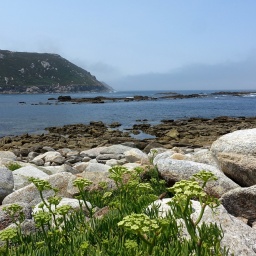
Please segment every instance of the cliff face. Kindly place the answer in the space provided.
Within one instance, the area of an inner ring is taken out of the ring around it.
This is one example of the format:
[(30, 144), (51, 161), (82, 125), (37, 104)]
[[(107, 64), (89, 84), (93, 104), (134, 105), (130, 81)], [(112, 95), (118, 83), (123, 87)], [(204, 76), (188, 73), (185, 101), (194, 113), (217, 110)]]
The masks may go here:
[(99, 81), (87, 71), (75, 65), (67, 60), (56, 54), (40, 53), (17, 52), (13, 52), (5, 50), (0, 50), (0, 93), (36, 93), (59, 92), (77, 92), (81, 91), (92, 92), (107, 92), (112, 90)]

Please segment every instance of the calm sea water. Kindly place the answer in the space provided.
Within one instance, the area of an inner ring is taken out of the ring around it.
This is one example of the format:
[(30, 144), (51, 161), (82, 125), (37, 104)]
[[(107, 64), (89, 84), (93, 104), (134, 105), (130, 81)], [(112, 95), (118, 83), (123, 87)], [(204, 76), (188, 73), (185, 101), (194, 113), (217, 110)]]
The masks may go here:
[[(26, 133), (43, 133), (45, 128), (51, 126), (61, 126), (67, 124), (71, 124), (82, 123), (87, 124), (91, 121), (102, 121), (108, 124), (117, 121), (121, 123), (123, 128), (130, 128), (140, 119), (147, 119), (149, 123), (154, 124), (160, 123), (161, 119), (178, 119), (192, 117), (200, 117), (211, 118), (219, 116), (230, 116), (234, 117), (243, 116), (249, 117), (256, 116), (256, 94), (249, 94), (242, 97), (226, 96), (222, 95), (218, 96), (209, 96), (205, 98), (197, 98), (185, 99), (148, 101), (130, 102), (118, 102), (99, 104), (92, 104), (88, 103), (76, 104), (66, 103), (62, 104), (47, 100), (51, 97), (57, 98), (61, 94), (40, 94), (36, 95), (0, 95), (0, 137), (11, 135), (18, 135)], [(161, 91), (130, 91), (128, 92), (118, 92), (110, 94), (88, 94), (84, 93), (76, 94), (67, 94), (73, 97), (94, 97), (98, 96), (129, 97), (136, 95), (143, 95), (154, 96)], [(209, 94), (214, 91), (175, 91), (182, 94), (201, 93)], [(18, 103), (25, 102), (25, 104)]]

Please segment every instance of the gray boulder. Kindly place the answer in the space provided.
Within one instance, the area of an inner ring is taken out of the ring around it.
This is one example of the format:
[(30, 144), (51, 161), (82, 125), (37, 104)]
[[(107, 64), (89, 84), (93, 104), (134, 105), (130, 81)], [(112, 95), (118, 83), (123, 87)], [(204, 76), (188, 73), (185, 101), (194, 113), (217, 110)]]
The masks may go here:
[(106, 165), (110, 166), (111, 167), (118, 165), (119, 161), (118, 163), (118, 160), (114, 159), (111, 159), (106, 161)]
[(119, 160), (125, 157), (124, 156), (123, 154), (101, 154), (97, 156), (96, 159), (98, 163), (102, 163), (104, 164), (108, 161), (106, 160), (116, 159), (114, 160)]
[(149, 164), (149, 160), (148, 155), (143, 152), (140, 150), (136, 148), (133, 148), (129, 150), (124, 152), (125, 158), (127, 162), (132, 163), (138, 162), (142, 164)]
[[(3, 205), (8, 204), (20, 202), (23, 202), (29, 204), (30, 206), (34, 206), (40, 202), (41, 202), (40, 194), (39, 193), (37, 189), (34, 185), (35, 184), (31, 184), (19, 189), (5, 197), (2, 203)], [(58, 190), (58, 195), (62, 197), (72, 197), (72, 196), (67, 190), (68, 185), (70, 180), (75, 178), (77, 177), (71, 174), (72, 173), (63, 172), (62, 173), (58, 173), (47, 177), (45, 180), (49, 181), (49, 182), (53, 188), (57, 188)], [(55, 195), (53, 190), (47, 190), (43, 192), (44, 199), (45, 198)]]
[[(230, 249), (229, 255), (240, 256), (256, 256), (256, 230), (252, 228), (233, 216), (229, 214), (225, 208), (221, 205), (214, 209), (214, 213), (207, 205), (204, 214), (199, 224), (200, 226), (204, 221), (206, 224), (215, 223), (221, 227), (224, 233), (224, 237), (221, 241), (221, 246), (225, 247)], [(171, 201), (168, 197), (164, 199), (155, 201), (153, 204), (158, 206), (160, 211), (159, 216), (166, 217), (167, 213), (171, 212), (171, 208), (167, 203)], [(192, 200), (192, 206), (194, 210), (193, 214), (191, 216), (194, 221), (197, 219), (200, 213), (201, 209), (200, 203)], [(184, 227), (183, 235), (188, 236), (188, 233)], [(152, 206), (152, 204), (148, 208), (149, 210)]]
[(66, 157), (67, 153), (71, 152), (72, 150), (68, 148), (60, 148), (62, 149), (58, 149), (57, 152), (58, 152), (64, 157)]
[(136, 168), (141, 167), (141, 164), (137, 163), (127, 163), (123, 165), (121, 165), (129, 170), (134, 170)]
[(4, 198), (8, 195), (13, 192), (14, 184), (13, 173), (8, 169), (4, 166), (0, 166), (0, 174), (1, 172), (0, 179), (0, 204)]
[(96, 172), (84, 172), (80, 173), (78, 177), (74, 177), (73, 179), (70, 179), (67, 190), (72, 196), (79, 194), (79, 190), (75, 187), (73, 185), (74, 180), (77, 178), (83, 178), (91, 181), (92, 183), (91, 185), (86, 188), (89, 190), (96, 190), (100, 188), (100, 183), (105, 182), (108, 188), (108, 189), (112, 189), (116, 188), (114, 181), (109, 178), (109, 173), (107, 172), (100, 172), (94, 171)]
[(60, 153), (55, 151), (56, 152), (48, 151), (50, 152), (46, 152), (44, 155), (44, 160), (45, 162), (49, 162), (59, 164), (63, 164), (65, 162), (65, 158), (63, 157), (62, 156)]
[(223, 174), (220, 170), (213, 166), (205, 164), (182, 160), (177, 160), (169, 158), (162, 158), (155, 160), (154, 159), (154, 163), (157, 167), (160, 174), (169, 184), (173, 184), (178, 181), (183, 180), (189, 179), (192, 175), (197, 173), (203, 170), (211, 172), (218, 178), (217, 181), (212, 181), (208, 183), (205, 189), (208, 194), (219, 198), (225, 193), (231, 190), (239, 187), (239, 185), (234, 182)]
[(88, 149), (90, 150), (85, 150), (80, 152), (80, 156), (84, 157), (95, 158), (99, 155), (101, 151), (107, 148), (108, 147), (96, 147), (98, 148)]
[(14, 185), (14, 189), (16, 190), (21, 188), (31, 183), (29, 180), (30, 177), (42, 179), (47, 177), (50, 176), (46, 174), (46, 173), (39, 169), (31, 165), (30, 166), (26, 166), (13, 171)]
[(214, 142), (213, 143), (211, 147), (211, 152), (212, 152), (214, 156), (218, 157), (219, 152), (220, 153), (234, 153), (246, 155), (252, 155), (256, 156), (256, 128), (253, 129), (239, 130), (222, 136)]
[(158, 154), (158, 153), (155, 154), (151, 152), (149, 153), (149, 157), (152, 157), (153, 159), (153, 163), (155, 164), (161, 159), (166, 159), (171, 158), (172, 155), (176, 153), (176, 151), (169, 149), (171, 150), (166, 150), (163, 152)]
[(237, 183), (242, 186), (251, 186), (256, 184), (256, 157), (248, 155), (237, 154), (233, 153), (219, 153), (218, 156), (218, 160), (220, 168), (225, 174)]
[(218, 168), (218, 161), (217, 163), (215, 156), (214, 158), (210, 150), (206, 149), (202, 149), (197, 151), (192, 154), (188, 154), (185, 156), (185, 160), (187, 160), (202, 163), (214, 166)]
[(68, 172), (72, 174), (76, 174), (79, 173), (76, 169), (71, 167), (70, 165), (66, 164), (61, 164), (63, 165), (53, 166), (48, 166), (40, 167), (40, 169), (44, 170), (44, 172), (50, 175), (52, 175), (58, 173), (64, 172)]
[(7, 159), (11, 161), (15, 161), (17, 158), (17, 157), (13, 152), (9, 151), (0, 151), (0, 159)]
[(132, 149), (132, 147), (130, 147), (118, 144), (119, 145), (113, 145), (101, 150), (100, 153), (101, 154), (122, 154), (127, 151)]
[(256, 185), (246, 188), (237, 188), (226, 193), (221, 197), (221, 201), (223, 205), (227, 210), (229, 213), (235, 216), (243, 217), (247, 219), (251, 222), (256, 219)]
[[(83, 211), (87, 213), (89, 212), (85, 205), (85, 203), (81, 200), (76, 199), (72, 198), (62, 198), (60, 202), (56, 207), (57, 209), (62, 206), (67, 205), (71, 206), (72, 209), (76, 211), (79, 211), (80, 209), (80, 203), (81, 203)], [(44, 211), (48, 212), (49, 211), (47, 207), (45, 206), (42, 208), (40, 208), (40, 204), (42, 203), (38, 203), (34, 208), (32, 212), (32, 215), (39, 212), (43, 210)], [(90, 202), (86, 201), (88, 207), (91, 208), (92, 208), (92, 206)], [(52, 212), (53, 211), (55, 210), (55, 206), (52, 205), (51, 208)], [(48, 202), (47, 199), (46, 202)]]
[(86, 169), (85, 167), (85, 172), (108, 172), (108, 171), (111, 167), (107, 165), (98, 163), (88, 163)]
[[(1, 230), (7, 227), (11, 224), (12, 224), (12, 220), (9, 215), (8, 216), (4, 210), (3, 212), (3, 208), (6, 207), (10, 206), (12, 204), (8, 204), (6, 205), (0, 206), (0, 230)], [(31, 213), (32, 209), (28, 204), (24, 203), (16, 203), (22, 207), (22, 210), (26, 219), (31, 219)]]

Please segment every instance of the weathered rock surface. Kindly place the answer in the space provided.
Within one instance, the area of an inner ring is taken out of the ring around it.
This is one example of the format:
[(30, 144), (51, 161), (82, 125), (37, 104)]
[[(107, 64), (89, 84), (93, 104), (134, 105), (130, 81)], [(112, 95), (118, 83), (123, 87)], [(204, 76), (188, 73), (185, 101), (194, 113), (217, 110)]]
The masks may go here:
[[(3, 205), (13, 203), (19, 202), (23, 202), (29, 204), (30, 206), (34, 206), (40, 202), (41, 202), (40, 194), (39, 193), (37, 189), (34, 185), (35, 184), (31, 184), (19, 189), (5, 197), (2, 203)], [(57, 188), (58, 190), (58, 195), (62, 197), (72, 197), (67, 191), (67, 187), (69, 183), (70, 180), (75, 177), (71, 174), (62, 172), (63, 173), (58, 173), (50, 176), (45, 179), (45, 180), (50, 181), (49, 182), (53, 188)], [(43, 196), (46, 198), (55, 194), (52, 190), (48, 190), (43, 192)]]
[(17, 157), (13, 152), (9, 151), (0, 151), (0, 159), (7, 159), (11, 161), (15, 161), (17, 158)]
[(229, 213), (235, 216), (243, 217), (247, 219), (251, 222), (256, 221), (256, 185), (246, 188), (237, 188), (228, 192), (223, 195), (222, 194), (221, 201), (222, 203)]
[(15, 190), (19, 189), (31, 183), (28, 179), (31, 177), (41, 179), (43, 179), (50, 176), (41, 170), (33, 166), (25, 166), (27, 167), (22, 167), (14, 171), (13, 170), (14, 186), (14, 190)]
[(14, 184), (13, 173), (8, 169), (4, 166), (0, 166), (0, 200), (0, 204), (4, 198), (8, 195), (13, 192)]
[[(217, 167), (219, 167), (218, 162), (217, 163), (216, 158), (214, 158), (210, 150), (208, 149), (202, 149), (198, 151), (197, 151), (193, 154), (187, 155), (185, 158), (185, 160), (193, 161), (196, 162), (203, 163)], [(223, 171), (222, 168), (221, 170)]]
[[(192, 175), (197, 173), (202, 170), (209, 171), (216, 175), (218, 179), (217, 181), (213, 181), (209, 182), (205, 189), (207, 193), (213, 196), (220, 197), (225, 193), (232, 189), (239, 187), (240, 186), (227, 177), (219, 170), (216, 167), (200, 163), (196, 163), (191, 161), (180, 160), (176, 160), (169, 158), (165, 158), (158, 160), (154, 160), (154, 164), (156, 165), (161, 176), (170, 184), (174, 184), (174, 183), (183, 179), (189, 179)], [(160, 158), (160, 155), (157, 156)]]
[[(88, 210), (85, 205), (85, 203), (81, 200), (70, 198), (62, 198), (60, 202), (57, 206), (56, 209), (57, 209), (62, 206), (66, 205), (70, 206), (73, 210), (78, 211), (80, 208), (80, 203), (82, 206), (82, 208), (84, 212), (88, 214)], [(34, 207), (34, 208), (32, 212), (33, 215), (43, 210), (44, 211), (48, 212), (50, 210), (45, 206), (42, 208), (39, 207), (40, 203)], [(88, 207), (91, 208), (93, 208), (92, 207), (91, 203), (86, 201)], [(52, 205), (51, 210), (55, 211), (55, 206)], [(48, 202), (47, 199), (46, 202)]]
[[(252, 256), (256, 255), (256, 230), (250, 227), (227, 212), (227, 211), (221, 204), (213, 211), (207, 206), (199, 226), (204, 222), (207, 224), (214, 223), (221, 226), (224, 232), (224, 236), (221, 242), (221, 246), (224, 247), (230, 248), (229, 256), (232, 252), (236, 256)], [(172, 200), (168, 198), (163, 199), (155, 201), (154, 204), (158, 205), (160, 210), (160, 216), (165, 217), (167, 213), (171, 211), (170, 205), (166, 204)], [(200, 203), (192, 200), (192, 205), (194, 212), (191, 216), (194, 221), (198, 218), (201, 208)], [(186, 229), (183, 233), (188, 235)]]
[[(4, 210), (3, 212), (3, 208), (6, 207), (10, 206), (12, 204), (6, 204), (8, 205), (0, 206), (0, 230), (1, 230), (9, 226), (12, 222), (12, 220), (9, 215), (8, 216)], [(21, 206), (23, 210), (24, 216), (26, 219), (30, 219), (31, 217), (32, 208), (27, 204), (23, 203), (16, 203)]]
[(95, 147), (97, 148), (93, 148), (88, 150), (81, 151), (80, 154), (81, 156), (86, 157), (86, 156), (90, 158), (95, 158), (100, 154), (102, 150), (106, 149), (106, 147)]
[(108, 171), (110, 168), (110, 166), (98, 163), (89, 163), (85, 169), (85, 172), (108, 172)]
[(125, 146), (118, 144), (120, 145), (114, 145), (107, 147), (106, 148), (101, 150), (100, 153), (101, 154), (123, 154), (127, 151), (131, 150), (133, 148), (126, 146)]
[(149, 162), (148, 155), (141, 151), (141, 150), (134, 148), (133, 148), (129, 150), (124, 152), (124, 155), (127, 162), (131, 163), (140, 162), (142, 164), (148, 164)]
[(218, 155), (218, 159), (219, 165), (222, 171), (229, 177), (237, 183), (242, 186), (249, 186), (256, 185), (256, 156), (245, 155), (232, 153), (219, 153)]
[(256, 128), (253, 129), (239, 130), (222, 136), (218, 139), (212, 144), (211, 149), (212, 152), (217, 158), (219, 153), (234, 153), (239, 154), (256, 156)]
[(72, 174), (77, 174), (78, 172), (75, 168), (71, 168), (73, 167), (67, 164), (61, 164), (63, 165), (53, 166), (46, 166), (39, 168), (49, 175), (51, 175), (62, 172), (68, 172)]

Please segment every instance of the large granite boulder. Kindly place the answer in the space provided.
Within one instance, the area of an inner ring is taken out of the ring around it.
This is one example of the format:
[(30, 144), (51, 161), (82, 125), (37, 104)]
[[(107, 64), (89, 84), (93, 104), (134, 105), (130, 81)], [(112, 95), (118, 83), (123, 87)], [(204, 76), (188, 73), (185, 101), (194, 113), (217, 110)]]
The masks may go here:
[(140, 150), (136, 148), (133, 148), (129, 150), (124, 152), (125, 158), (127, 162), (132, 163), (138, 162), (142, 164), (149, 164), (149, 160), (148, 155), (143, 152)]
[[(157, 167), (160, 174), (167, 182), (167, 183), (171, 185), (178, 181), (191, 178), (192, 175), (197, 173), (203, 170), (211, 172), (218, 178), (217, 181), (212, 181), (208, 183), (205, 189), (208, 194), (219, 198), (225, 193), (240, 186), (234, 182), (223, 174), (220, 170), (215, 167), (210, 165), (183, 160), (176, 160), (169, 157), (161, 158), (161, 154), (154, 159), (154, 163)], [(166, 157), (166, 152), (162, 154)]]
[(87, 172), (108, 172), (108, 171), (111, 167), (107, 165), (98, 163), (88, 163), (88, 164), (85, 169), (84, 171)]
[(247, 219), (251, 222), (256, 221), (256, 185), (246, 188), (237, 188), (228, 192), (223, 195), (222, 194), (221, 201), (222, 203), (229, 213), (235, 216), (243, 217)]
[(0, 200), (0, 204), (5, 197), (13, 192), (14, 184), (13, 173), (8, 169), (4, 166), (0, 166)]
[[(82, 210), (86, 213), (88, 214), (89, 212), (85, 205), (84, 201), (72, 198), (62, 198), (59, 204), (57, 205), (56, 209), (57, 209), (65, 205), (67, 205), (71, 207), (74, 211), (79, 211), (81, 208), (80, 209), (80, 204), (82, 205)], [(42, 209), (40, 206), (41, 202), (34, 207), (34, 208), (32, 212), (33, 215), (43, 210), (43, 211), (48, 212), (49, 210), (45, 205)], [(86, 201), (88, 207), (91, 208), (92, 208), (92, 206), (90, 202)], [(51, 208), (52, 211), (54, 211), (56, 206), (52, 205)], [(48, 203), (47, 199), (46, 202)]]
[(100, 154), (124, 154), (124, 152), (125, 152), (132, 149), (132, 147), (125, 146), (120, 144), (116, 144), (118, 145), (113, 145), (106, 148), (100, 151)]
[[(2, 203), (3, 205), (12, 203), (23, 202), (29, 204), (30, 206), (34, 206), (40, 202), (41, 202), (40, 194), (34, 184), (31, 184), (19, 189), (5, 197)], [(58, 190), (58, 195), (62, 197), (67, 197), (69, 198), (73, 196), (67, 191), (67, 188), (70, 180), (76, 178), (76, 176), (75, 176), (70, 173), (62, 172), (63, 173), (58, 173), (47, 177), (45, 180), (49, 181), (49, 182), (53, 188), (57, 188)], [(55, 195), (53, 190), (47, 190), (43, 192), (44, 199), (45, 198)]]
[(239, 154), (256, 156), (256, 128), (252, 129), (240, 130), (221, 136), (221, 137), (212, 143), (211, 150), (212, 154), (217, 157), (219, 153), (234, 153)]
[[(4, 205), (0, 206), (0, 230), (1, 230), (7, 227), (11, 224), (12, 224), (12, 220), (8, 214), (7, 215), (5, 211), (3, 211), (4, 206), (5, 207), (7, 207), (11, 205), (12, 204), (6, 204), (8, 205)], [(28, 204), (24, 203), (16, 203), (23, 208), (22, 209), (22, 210), (26, 219), (31, 219), (31, 213), (32, 209)]]
[(3, 159), (7, 159), (11, 161), (15, 161), (17, 158), (17, 157), (13, 152), (9, 151), (0, 151), (0, 160)]
[(42, 179), (47, 177), (50, 176), (46, 174), (46, 173), (39, 169), (31, 165), (29, 166), (22, 167), (13, 171), (14, 185), (14, 190), (20, 189), (21, 188), (31, 183), (29, 180), (30, 177)]
[(243, 186), (249, 186), (256, 185), (256, 157), (250, 155), (246, 155), (231, 153), (219, 153), (218, 156), (218, 160), (220, 169), (229, 177), (234, 181), (240, 185)]
[(95, 147), (97, 148), (93, 148), (88, 150), (81, 151), (80, 154), (83, 157), (96, 158), (100, 153), (103, 150), (107, 148), (108, 147)]
[(49, 175), (52, 175), (58, 173), (64, 172), (68, 172), (72, 174), (76, 174), (79, 172), (76, 169), (71, 167), (70, 165), (66, 164), (61, 164), (63, 165), (52, 166), (48, 166), (40, 167), (41, 171), (42, 170)]
[[(200, 226), (204, 221), (206, 224), (215, 223), (221, 227), (224, 233), (224, 237), (221, 241), (221, 246), (225, 247), (230, 249), (229, 255), (239, 256), (256, 256), (256, 230), (247, 225), (227, 212), (227, 210), (221, 205), (214, 209), (214, 212), (207, 206), (201, 221), (199, 224)], [(164, 199), (155, 201), (153, 204), (157, 205), (159, 207), (160, 211), (159, 215), (163, 217), (167, 217), (167, 213), (171, 211), (170, 205), (166, 204), (172, 200), (169, 197)], [(194, 210), (193, 214), (191, 216), (194, 221), (197, 219), (200, 213), (201, 209), (200, 202), (192, 200), (192, 206)], [(183, 234), (188, 236), (188, 233), (184, 227)], [(150, 204), (149, 209), (153, 206)]]
[(192, 154), (188, 154), (185, 156), (185, 160), (187, 160), (202, 163), (210, 165), (217, 167), (218, 167), (218, 162), (217, 162), (215, 157), (214, 157), (209, 149), (202, 149), (197, 151)]
[[(108, 172), (104, 172), (97, 171), (93, 172), (83, 172), (79, 174), (78, 178), (83, 178), (91, 181), (92, 183), (91, 185), (86, 188), (91, 191), (92, 190), (102, 189), (101, 183), (103, 182), (107, 184), (108, 189), (115, 189), (116, 187), (115, 182), (111, 179), (109, 178), (109, 174)], [(71, 180), (70, 180), (67, 191), (72, 195), (74, 196), (79, 194), (79, 190), (75, 187), (73, 186), (73, 182), (75, 179)]]

